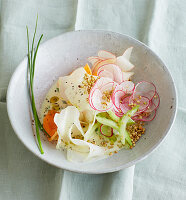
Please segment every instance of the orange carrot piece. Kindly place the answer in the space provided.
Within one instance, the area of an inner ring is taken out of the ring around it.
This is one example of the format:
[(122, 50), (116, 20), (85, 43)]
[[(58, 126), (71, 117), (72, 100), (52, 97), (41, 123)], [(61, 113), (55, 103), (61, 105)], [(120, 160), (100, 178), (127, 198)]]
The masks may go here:
[(49, 110), (45, 117), (44, 116), (43, 123), (43, 127), (46, 131), (51, 137), (54, 135), (57, 130), (57, 127), (55, 123), (54, 122), (54, 117), (57, 112), (54, 110)]
[(90, 75), (92, 75), (92, 72), (88, 64), (87, 63), (84, 67), (85, 71)]

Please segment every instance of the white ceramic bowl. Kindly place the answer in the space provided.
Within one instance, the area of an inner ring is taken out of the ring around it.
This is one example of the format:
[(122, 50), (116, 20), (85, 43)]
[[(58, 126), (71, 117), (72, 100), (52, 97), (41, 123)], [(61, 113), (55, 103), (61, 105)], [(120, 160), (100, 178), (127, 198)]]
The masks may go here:
[(41, 155), (32, 132), (31, 121), (29, 111), (29, 102), (26, 77), (27, 69), (27, 57), (22, 61), (15, 71), (9, 84), (7, 96), (7, 108), (11, 124), (18, 137), (28, 149), (41, 159), (57, 167), (76, 172), (97, 174), (116, 171), (133, 165), (146, 157), (160, 144), (167, 134), (175, 118), (177, 103), (176, 92), (174, 83), (168, 70), (164, 64), (156, 54), (146, 46), (140, 42), (130, 37), (116, 33), (104, 31), (77, 31), (63, 34), (48, 41), (42, 44), (39, 49), (36, 63), (35, 80), (35, 97), (38, 111), (48, 90), (54, 82), (60, 76), (66, 75), (74, 69), (87, 63), (87, 57), (96, 55), (97, 51), (102, 49), (107, 50), (117, 55), (121, 55), (127, 47), (134, 46), (133, 50), (131, 60), (136, 66), (134, 70), (135, 73), (133, 81), (137, 82), (141, 80), (151, 81), (155, 84), (159, 93), (161, 101), (160, 106), (155, 119), (147, 125), (146, 133), (132, 150), (122, 150), (118, 153), (106, 159), (94, 162), (80, 164), (70, 162), (66, 160), (66, 152), (61, 152), (55, 149), (55, 146), (51, 144), (42, 136), (42, 140), (43, 148), (45, 153)]

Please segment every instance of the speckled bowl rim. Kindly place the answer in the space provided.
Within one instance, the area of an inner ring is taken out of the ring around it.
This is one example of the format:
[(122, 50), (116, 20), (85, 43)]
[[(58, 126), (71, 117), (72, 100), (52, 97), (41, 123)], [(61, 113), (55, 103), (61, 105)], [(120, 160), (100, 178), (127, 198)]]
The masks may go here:
[(9, 104), (10, 104), (9, 100), (11, 88), (12, 84), (14, 84), (13, 81), (16, 76), (18, 71), (20, 70), (22, 66), (21, 63), (25, 61), (26, 57), (23, 60), (18, 66), (15, 70), (10, 80), (7, 92), (7, 110), (11, 125), (15, 133), (20, 140), (25, 146), (28, 149), (35, 155), (44, 161), (51, 165), (59, 168), (62, 169), (79, 173), (92, 174), (101, 174), (113, 172), (118, 171), (122, 169), (130, 167), (134, 165), (148, 157), (155, 149), (157, 149), (163, 141), (172, 127), (174, 123), (176, 117), (178, 104), (177, 97), (177, 93), (175, 85), (175, 83), (170, 72), (166, 66), (157, 54), (154, 53), (148, 46), (136, 39), (128, 35), (110, 31), (100, 30), (76, 30), (78, 31), (73, 31), (64, 33), (60, 35), (50, 39), (40, 45), (41, 46), (46, 45), (51, 41), (56, 39), (66, 34), (70, 34), (76, 32), (88, 32), (86, 33), (93, 32), (98, 32), (108, 34), (113, 34), (128, 38), (130, 40), (132, 40), (139, 45), (146, 48), (162, 65), (165, 69), (167, 74), (169, 75), (172, 82), (173, 90), (173, 94), (175, 99), (174, 104), (174, 110), (167, 128), (166, 130), (156, 144), (154, 145), (147, 151), (136, 159), (125, 164), (105, 170), (95, 171), (82, 171), (78, 169), (74, 170), (74, 169), (67, 168), (63, 166), (57, 164), (45, 158), (40, 153), (33, 152), (31, 147), (26, 145), (19, 136), (19, 135), (16, 130), (16, 126), (11, 122), (11, 111), (9, 108)]

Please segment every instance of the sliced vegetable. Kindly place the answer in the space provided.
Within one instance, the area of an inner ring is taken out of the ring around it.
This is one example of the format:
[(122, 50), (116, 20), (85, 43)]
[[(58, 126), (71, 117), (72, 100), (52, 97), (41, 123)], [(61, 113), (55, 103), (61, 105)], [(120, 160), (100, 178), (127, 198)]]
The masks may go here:
[(134, 72), (122, 72), (122, 79), (123, 81), (127, 81), (130, 80), (131, 76), (135, 75), (134, 74)]
[(104, 50), (100, 50), (99, 52), (98, 50), (98, 56), (106, 59), (111, 58), (116, 59), (116, 56), (110, 52)]
[(118, 131), (119, 131), (119, 127), (118, 127), (117, 123), (110, 119), (104, 118), (106, 117), (102, 117), (98, 115), (97, 114), (96, 119), (97, 121), (102, 124), (109, 126)]
[(147, 113), (149, 112), (145, 112), (141, 113), (140, 114), (133, 117), (132, 118), (133, 120), (138, 121), (152, 121), (156, 116), (156, 109), (152, 110), (154, 111)]
[(134, 107), (124, 115), (123, 116), (120, 121), (119, 124), (119, 136), (120, 134), (122, 144), (125, 144), (125, 140), (127, 140), (127, 142), (128, 142), (130, 146), (132, 146), (132, 142), (130, 137), (126, 129), (126, 126), (129, 121), (129, 120), (137, 111), (139, 107), (140, 106), (135, 106), (137, 107)]
[(92, 74), (96, 76), (97, 76), (97, 71), (100, 66), (107, 64), (111, 64), (115, 63), (116, 59), (112, 58), (107, 59), (103, 60), (102, 60), (94, 64), (92, 70)]
[(141, 96), (147, 97), (149, 100), (153, 100), (151, 99), (155, 96), (156, 92), (156, 88), (154, 84), (150, 82), (144, 81), (142, 81), (138, 83), (135, 88), (133, 95), (133, 99), (136, 99), (140, 97)]
[(123, 56), (119, 56), (118, 58), (117, 56), (116, 65), (118, 65), (122, 71), (126, 72), (131, 71), (134, 67), (134, 65), (128, 60)]
[(110, 72), (106, 70), (100, 70), (98, 74), (99, 77), (107, 77), (113, 80), (114, 78), (113, 74)]
[(130, 47), (126, 49), (122, 56), (126, 58), (128, 61), (130, 59), (133, 48), (134, 47)]
[(55, 123), (54, 122), (54, 117), (57, 112), (54, 110), (49, 110), (45, 117), (44, 116), (43, 122), (43, 126), (44, 128), (51, 137), (54, 135), (57, 130), (57, 127)]
[(88, 64), (87, 63), (84, 67), (85, 71), (90, 75), (92, 75), (92, 72)]
[(111, 126), (107, 126), (103, 124), (100, 126), (100, 133), (105, 136), (108, 137), (112, 137), (113, 135), (113, 128), (109, 127)]
[(97, 56), (93, 57), (89, 57), (88, 60), (92, 65), (95, 65), (96, 62), (103, 60), (106, 60), (103, 58), (101, 58)]
[(133, 92), (135, 88), (135, 84), (131, 81), (124, 81), (120, 83), (120, 86), (122, 86), (122, 90), (126, 93), (129, 94), (133, 93)]
[(106, 65), (101, 65), (97, 70), (97, 74), (101, 73), (100, 72), (100, 71), (105, 70), (109, 72), (113, 75), (113, 81), (118, 82), (116, 83), (121, 83), (122, 81), (122, 72), (121, 70), (117, 65), (113, 64), (104, 64)]
[(143, 96), (138, 96), (138, 97), (134, 99), (135, 98), (129, 98), (129, 104), (134, 106), (139, 105), (139, 109), (137, 109), (141, 112), (145, 111), (148, 107), (150, 103), (150, 101), (147, 97)]
[(112, 120), (113, 120), (117, 122), (119, 122), (120, 118), (121, 117), (119, 117), (112, 111), (111, 110), (107, 111), (107, 112)]

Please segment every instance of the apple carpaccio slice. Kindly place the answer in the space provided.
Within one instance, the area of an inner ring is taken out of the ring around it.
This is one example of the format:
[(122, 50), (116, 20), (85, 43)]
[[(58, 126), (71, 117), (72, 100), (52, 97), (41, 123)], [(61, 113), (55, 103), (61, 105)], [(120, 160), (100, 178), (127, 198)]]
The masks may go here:
[(135, 75), (134, 74), (134, 72), (122, 72), (122, 79), (123, 81), (127, 81), (130, 80), (131, 76)]
[(128, 60), (123, 56), (119, 56), (118, 58), (117, 56), (116, 65), (118, 65), (121, 69), (121, 70), (126, 72), (131, 71), (134, 67), (134, 65)]
[(103, 60), (104, 60), (106, 59), (96, 56), (92, 57), (94, 56), (90, 57), (89, 56), (88, 61), (93, 65), (95, 65), (96, 62)]
[(100, 50), (99, 52), (98, 50), (98, 57), (101, 57), (106, 59), (111, 58), (116, 59), (116, 56), (110, 52), (104, 50)]
[(112, 73), (113, 77), (113, 81), (118, 82), (116, 83), (121, 83), (122, 81), (122, 72), (121, 70), (117, 65), (113, 64), (107, 64), (100, 66), (97, 71), (98, 75), (100, 71), (105, 70), (111, 73)]
[(130, 47), (126, 49), (122, 56), (126, 58), (128, 61), (130, 59), (133, 48), (134, 47)]

